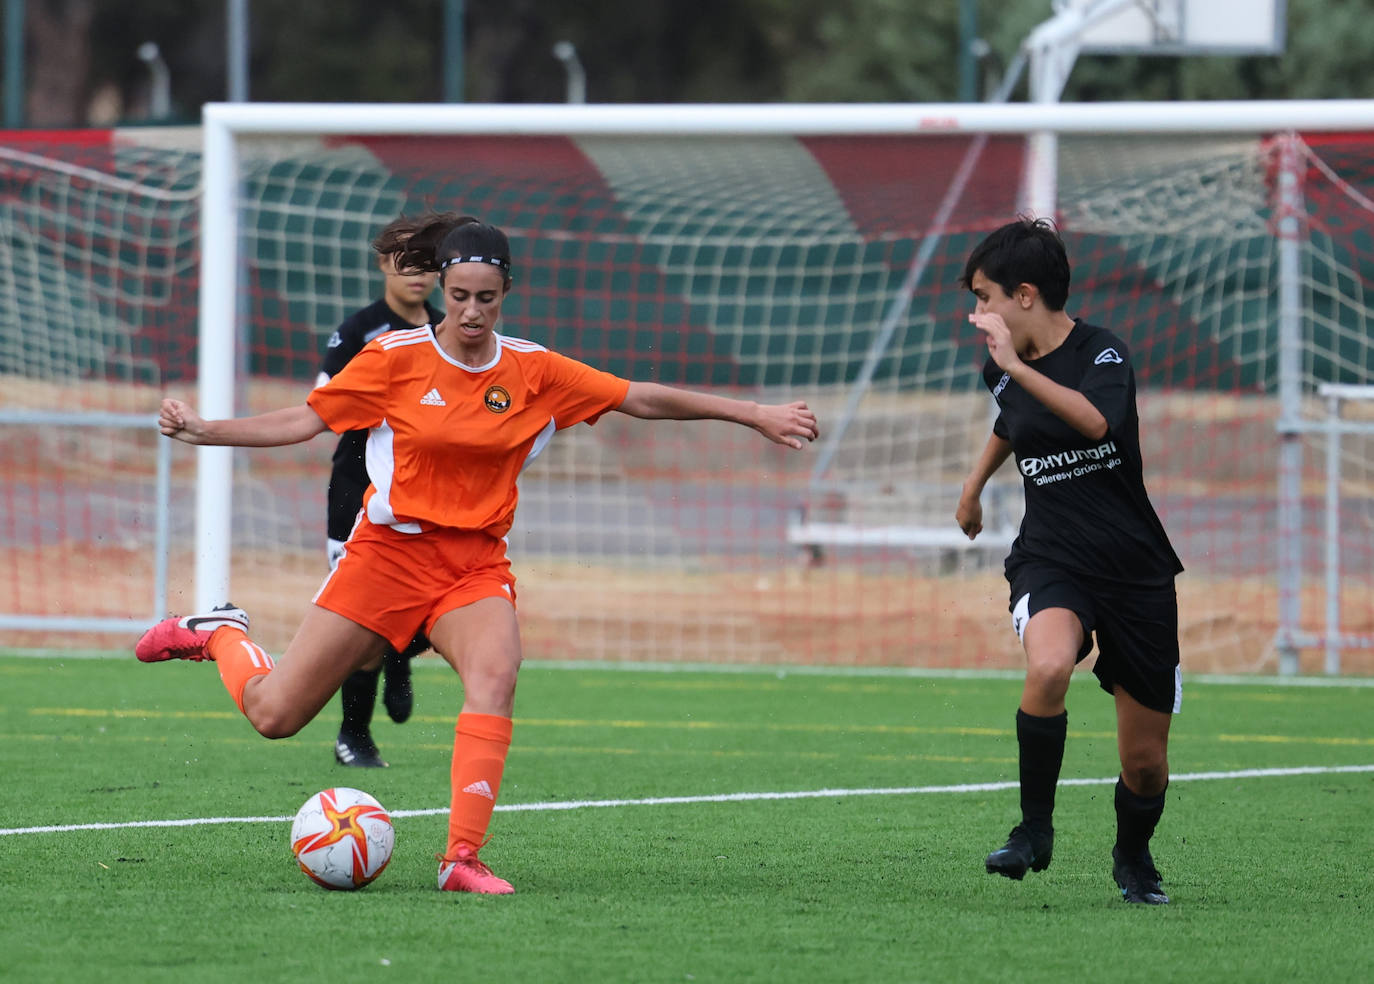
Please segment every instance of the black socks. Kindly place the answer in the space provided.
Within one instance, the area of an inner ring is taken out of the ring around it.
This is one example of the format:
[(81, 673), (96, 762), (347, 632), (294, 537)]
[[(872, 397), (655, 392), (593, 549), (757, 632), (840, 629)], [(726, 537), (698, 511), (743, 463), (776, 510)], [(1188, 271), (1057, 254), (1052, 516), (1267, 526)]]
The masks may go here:
[(1016, 718), (1019, 759), (1020, 792), (1023, 821), (1028, 827), (1043, 833), (1051, 833), (1056, 788), (1062, 763), (1067, 727), (1067, 712), (1051, 717), (1036, 717), (1018, 709)]
[(370, 736), (370, 721), (371, 723), (381, 669), (372, 670), (361, 669), (354, 672), (346, 679), (341, 689), (341, 698), (343, 713), (341, 732), (358, 737)]
[[(1034, 832), (1045, 834), (1051, 833), (1057, 783), (1061, 769), (1067, 729), (1067, 712), (1048, 718), (1034, 716), (1018, 709), (1016, 718), (1019, 753), (1020, 794), (1023, 823)], [(1139, 860), (1147, 856), (1149, 843), (1164, 810), (1165, 790), (1150, 798), (1136, 795), (1119, 776), (1115, 788), (1115, 810), (1117, 818), (1116, 852), (1122, 859)]]
[(1116, 851), (1121, 858), (1132, 861), (1142, 859), (1148, 851), (1148, 845), (1163, 812), (1165, 801), (1165, 790), (1152, 797), (1141, 797), (1131, 791), (1119, 776), (1115, 789), (1115, 807), (1117, 818), (1117, 830)]

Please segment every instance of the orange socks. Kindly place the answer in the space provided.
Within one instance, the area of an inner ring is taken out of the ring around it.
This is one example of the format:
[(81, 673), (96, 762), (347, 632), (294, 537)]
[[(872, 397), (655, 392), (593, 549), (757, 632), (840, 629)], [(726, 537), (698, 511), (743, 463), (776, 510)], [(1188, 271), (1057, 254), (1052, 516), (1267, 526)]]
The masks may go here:
[(254, 677), (267, 674), (274, 666), (274, 661), (266, 652), (254, 643), (240, 629), (230, 626), (223, 626), (213, 632), (206, 645), (206, 650), (215, 661), (223, 683), (240, 712), (244, 712), (243, 695), (247, 683)]
[(511, 718), (466, 712), (458, 715), (451, 769), (452, 793), (446, 858), (456, 858), (459, 845), (466, 844), (475, 853), (484, 842), (496, 800), (513, 729)]

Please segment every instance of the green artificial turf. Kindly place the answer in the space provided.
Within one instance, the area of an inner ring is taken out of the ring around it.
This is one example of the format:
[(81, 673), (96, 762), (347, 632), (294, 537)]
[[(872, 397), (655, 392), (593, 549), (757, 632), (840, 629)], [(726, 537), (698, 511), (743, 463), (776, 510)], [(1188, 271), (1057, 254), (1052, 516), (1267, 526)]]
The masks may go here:
[[(517, 701), (515, 736), (484, 860), (517, 887), (514, 897), (476, 897), (437, 892), (435, 853), (444, 848), (450, 748), (461, 691), (455, 676), (430, 657), (416, 664), (416, 715), (397, 726), (379, 709), (374, 732), (391, 769), (347, 770), (332, 762), (337, 703), (296, 738), (269, 743), (236, 714), (211, 665), (0, 655), (0, 762), (8, 792), (0, 812), (0, 977), (7, 981), (333, 981), (361, 974), (366, 980), (597, 981), (1316, 981), (1365, 979), (1374, 963), (1373, 770), (1249, 776), (1253, 770), (1359, 767), (1374, 764), (1374, 687), (1188, 683), (1169, 749), (1174, 780), (1153, 849), (1173, 903), (1157, 908), (1124, 905), (1110, 877), (1116, 754), (1111, 700), (1087, 677), (1073, 685), (1053, 866), (1018, 883), (985, 874), (982, 861), (1017, 819), (1014, 678), (526, 666)], [(289, 818), (310, 794), (336, 784), (366, 789), (395, 814), (396, 854), (379, 880), (357, 893), (324, 892), (301, 875), (288, 851)], [(108, 829), (35, 831), (31, 828), (134, 823)]]

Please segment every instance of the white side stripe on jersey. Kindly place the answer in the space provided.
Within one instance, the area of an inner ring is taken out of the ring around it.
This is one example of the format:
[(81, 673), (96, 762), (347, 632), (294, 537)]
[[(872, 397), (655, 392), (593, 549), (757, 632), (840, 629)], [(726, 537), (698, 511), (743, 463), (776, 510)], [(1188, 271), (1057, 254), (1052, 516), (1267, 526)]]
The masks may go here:
[(399, 522), (392, 509), (390, 498), (395, 469), (394, 452), (394, 432), (387, 421), (383, 420), (381, 424), (371, 429), (365, 447), (365, 458), (366, 468), (375, 490), (365, 507), (368, 520), (375, 525), (388, 526), (400, 533), (415, 534), (423, 532), (419, 522)]
[(521, 466), (521, 473), (542, 453), (554, 436), (557, 428), (555, 419), (550, 417), (549, 421), (537, 436), (525, 460)]
[(527, 352), (536, 351), (547, 351), (546, 346), (526, 339), (516, 338), (505, 336), (498, 336), (500, 344), (504, 347), (508, 347), (514, 350)]
[(427, 343), (431, 337), (429, 327), (424, 326), (419, 328), (395, 331), (379, 336), (381, 340), (380, 344), (385, 350), (400, 346)]

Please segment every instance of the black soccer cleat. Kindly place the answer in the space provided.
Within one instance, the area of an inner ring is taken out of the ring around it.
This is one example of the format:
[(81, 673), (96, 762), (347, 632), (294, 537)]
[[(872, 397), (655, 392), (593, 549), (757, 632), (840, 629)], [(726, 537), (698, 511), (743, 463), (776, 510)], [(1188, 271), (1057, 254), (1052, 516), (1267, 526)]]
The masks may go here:
[(369, 734), (358, 735), (341, 730), (336, 740), (335, 749), (335, 758), (340, 765), (363, 768), (386, 768), (390, 765), (380, 757), (379, 750)]
[(1051, 864), (1053, 843), (1053, 830), (1042, 831), (1030, 828), (1023, 823), (1015, 826), (1010, 832), (1008, 841), (1000, 848), (988, 855), (986, 859), (986, 869), (988, 873), (996, 873), (1015, 880), (1021, 880), (1028, 869), (1037, 872), (1045, 870)]
[(1162, 878), (1148, 851), (1137, 861), (1129, 862), (1122, 859), (1118, 849), (1113, 847), (1113, 879), (1121, 890), (1124, 902), (1154, 905), (1168, 904), (1170, 900), (1161, 885)]

